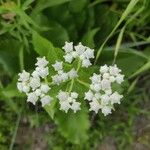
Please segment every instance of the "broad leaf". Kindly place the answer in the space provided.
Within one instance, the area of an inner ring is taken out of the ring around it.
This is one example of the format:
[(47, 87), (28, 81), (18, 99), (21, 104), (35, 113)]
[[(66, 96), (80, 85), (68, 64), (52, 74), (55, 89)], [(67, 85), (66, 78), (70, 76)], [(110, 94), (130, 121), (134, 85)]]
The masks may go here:
[(59, 49), (54, 47), (53, 44), (43, 37), (38, 34), (37, 32), (33, 32), (33, 38), (32, 36), (33, 41), (33, 45), (35, 50), (40, 56), (44, 56), (47, 57), (48, 61), (49, 59), (50, 64), (56, 63), (55, 62), (56, 60), (60, 60), (64, 57), (62, 57), (63, 53), (63, 51)]
[(61, 134), (69, 140), (67, 141), (71, 141), (72, 143), (79, 144), (83, 143), (88, 139), (87, 132), (88, 128), (89, 130), (89, 121), (88, 114), (87, 110), (85, 106), (83, 106), (80, 111), (76, 112), (78, 113), (72, 113), (74, 112), (70, 111), (67, 113), (59, 111), (56, 113), (55, 122), (58, 126), (60, 128), (58, 128)]

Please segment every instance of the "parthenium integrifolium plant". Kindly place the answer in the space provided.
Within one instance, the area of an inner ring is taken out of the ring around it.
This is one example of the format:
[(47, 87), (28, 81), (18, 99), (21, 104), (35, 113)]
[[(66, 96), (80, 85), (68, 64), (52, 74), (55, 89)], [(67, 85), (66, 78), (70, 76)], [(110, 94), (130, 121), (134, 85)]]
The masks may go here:
[[(75, 113), (81, 110), (82, 101), (79, 101), (79, 95), (76, 91), (72, 91), (73, 80), (78, 79), (80, 77), (78, 73), (80, 68), (87, 68), (92, 65), (91, 59), (94, 59), (94, 50), (88, 47), (84, 46), (80, 43), (76, 46), (73, 45), (73, 42), (66, 42), (63, 48), (64, 52), (64, 60), (65, 62), (57, 60), (54, 64), (49, 64), (45, 57), (37, 58), (37, 62), (35, 65), (35, 70), (31, 74), (23, 70), (22, 73), (19, 73), (19, 77), (17, 85), (19, 91), (24, 92), (27, 96), (27, 102), (30, 102), (35, 105), (38, 100), (41, 102), (43, 107), (47, 105), (51, 105), (52, 101), (56, 98), (59, 102), (60, 106), (60, 110), (61, 110), (67, 113), (70, 109)], [(99, 73), (97, 74), (95, 73), (90, 77), (91, 83), (89, 83), (89, 90), (84, 93), (84, 100), (88, 102), (90, 106), (89, 111), (93, 111), (97, 114), (100, 109), (104, 116), (111, 114), (113, 107), (114, 109), (114, 104), (120, 104), (121, 98), (124, 97), (117, 92), (113, 90), (112, 86), (114, 83), (121, 84), (124, 80), (124, 75), (121, 74), (121, 70), (115, 65), (109, 66), (105, 65), (99, 67)], [(55, 97), (50, 96), (48, 93), (54, 85), (59, 86), (65, 82), (71, 82), (70, 88), (66, 90), (63, 88), (57, 93)], [(64, 63), (73, 63), (76, 59), (79, 62), (77, 68), (72, 67), (68, 72), (63, 69)], [(51, 65), (55, 71), (54, 75), (49, 75), (49, 65)], [(50, 84), (47, 79), (51, 79)]]

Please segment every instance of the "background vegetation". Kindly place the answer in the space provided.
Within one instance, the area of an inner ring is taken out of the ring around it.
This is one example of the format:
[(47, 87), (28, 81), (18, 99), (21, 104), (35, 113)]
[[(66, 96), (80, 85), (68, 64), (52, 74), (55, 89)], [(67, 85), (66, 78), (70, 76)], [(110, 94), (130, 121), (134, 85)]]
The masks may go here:
[[(17, 150), (25, 150), (30, 149), (37, 150), (45, 150), (49, 149), (60, 150), (76, 150), (83, 149), (87, 150), (94, 149), (107, 150), (124, 149), (146, 150), (150, 149), (150, 74), (149, 70), (150, 66), (150, 0), (35, 0), (0, 0), (0, 150), (12, 149)], [(47, 48), (47, 42), (51, 43), (56, 47), (61, 48), (65, 41), (73, 41), (77, 43), (81, 41), (83, 44), (95, 49), (97, 53), (96, 64), (98, 66), (102, 64), (111, 64), (114, 62), (120, 67), (126, 76), (126, 80), (121, 90), (124, 95), (124, 99), (122, 103), (111, 116), (105, 117), (99, 113), (97, 116), (92, 113), (84, 116), (76, 122), (70, 122), (62, 119), (61, 122), (54, 122), (39, 104), (35, 107), (26, 103), (26, 99), (17, 91), (16, 86), (17, 75), (23, 68), (29, 71), (33, 70), (34, 64), (39, 53), (38, 48), (40, 43)], [(71, 130), (66, 130), (65, 121), (78, 131), (82, 130), (76, 134)], [(89, 117), (89, 122), (86, 122), (86, 117)]]

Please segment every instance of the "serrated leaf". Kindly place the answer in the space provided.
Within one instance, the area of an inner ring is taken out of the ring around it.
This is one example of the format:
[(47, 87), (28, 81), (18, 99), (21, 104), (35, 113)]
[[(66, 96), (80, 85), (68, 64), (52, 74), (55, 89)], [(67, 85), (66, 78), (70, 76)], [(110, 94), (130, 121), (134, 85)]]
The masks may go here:
[(70, 111), (67, 113), (65, 113), (61, 111), (59, 111), (56, 113), (55, 122), (58, 126), (60, 128), (58, 128), (61, 134), (69, 140), (67, 141), (71, 141), (72, 143), (79, 144), (83, 143), (88, 139), (87, 130), (88, 130), (90, 125), (89, 126), (89, 121), (88, 114), (87, 110), (85, 106), (83, 106), (80, 111), (76, 112), (78, 113), (72, 113), (74, 112)]
[(58, 48), (55, 48), (52, 43), (43, 37), (38, 34), (37, 32), (33, 32), (32, 40), (34, 48), (34, 49), (40, 56), (44, 56), (49, 60), (50, 64), (56, 63), (54, 62), (57, 60), (61, 60), (63, 57), (63, 51)]

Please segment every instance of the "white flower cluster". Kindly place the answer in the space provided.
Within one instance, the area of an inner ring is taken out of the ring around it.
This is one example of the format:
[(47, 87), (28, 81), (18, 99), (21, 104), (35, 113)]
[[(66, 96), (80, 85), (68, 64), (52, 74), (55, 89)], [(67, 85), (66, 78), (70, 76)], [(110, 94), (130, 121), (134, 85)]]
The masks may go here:
[(29, 73), (24, 70), (23, 71), (22, 73), (19, 73), (19, 77), (18, 81), (17, 86), (20, 92), (22, 92), (26, 93), (27, 97), (27, 101), (33, 103), (35, 106), (35, 103), (38, 101), (39, 97), (43, 107), (48, 104), (50, 104), (50, 101), (53, 99), (48, 95), (47, 94), (50, 89), (50, 88), (44, 81), (42, 82), (41, 80), (46, 78), (49, 73), (48, 66), (47, 68), (48, 61), (47, 61), (44, 56), (43, 58), (37, 58), (37, 63), (35, 64), (36, 66), (35, 70), (30, 76), (30, 73)]
[(74, 68), (69, 71), (70, 72), (65, 72), (63, 69), (63, 62), (62, 61), (60, 62), (56, 61), (55, 64), (52, 65), (55, 71), (57, 71), (57, 74), (53, 76), (52, 77), (52, 81), (53, 83), (58, 85), (63, 82), (67, 81), (69, 79), (73, 79), (77, 77), (77, 75), (78, 77), (77, 72)]
[(78, 94), (75, 92), (71, 92), (71, 93), (63, 91), (59, 91), (58, 95), (57, 96), (58, 99), (60, 104), (60, 110), (63, 110), (67, 113), (69, 109), (72, 109), (74, 112), (75, 113), (82, 108), (80, 108), (81, 103), (77, 102), (76, 99), (78, 98)]
[(91, 78), (90, 78), (92, 82), (90, 86), (90, 90), (89, 91), (85, 93), (85, 97), (84, 99), (88, 100), (90, 105), (90, 111), (95, 111), (97, 114), (100, 109), (101, 109), (102, 113), (106, 116), (106, 115), (111, 114), (111, 110), (112, 110), (114, 106), (113, 105), (117, 103), (118, 104), (120, 104), (120, 101), (123, 96), (119, 94), (119, 93), (115, 91), (114, 93), (112, 90), (112, 83), (116, 83), (121, 84), (124, 80), (124, 75), (120, 74), (121, 70), (115, 65), (113, 66), (109, 66), (105, 65), (101, 67), (100, 68), (100, 74), (95, 74), (95, 72)]
[(65, 46), (62, 48), (65, 50), (65, 54), (64, 58), (66, 62), (70, 63), (74, 60), (72, 59), (79, 58), (82, 62), (82, 67), (86, 67), (87, 68), (92, 65), (90, 61), (91, 58), (94, 58), (94, 50), (89, 48), (90, 47), (83, 46), (80, 42), (77, 46), (73, 46), (73, 42), (65, 42)]

